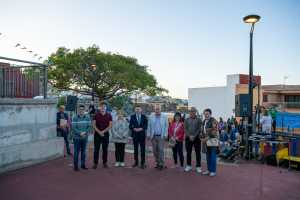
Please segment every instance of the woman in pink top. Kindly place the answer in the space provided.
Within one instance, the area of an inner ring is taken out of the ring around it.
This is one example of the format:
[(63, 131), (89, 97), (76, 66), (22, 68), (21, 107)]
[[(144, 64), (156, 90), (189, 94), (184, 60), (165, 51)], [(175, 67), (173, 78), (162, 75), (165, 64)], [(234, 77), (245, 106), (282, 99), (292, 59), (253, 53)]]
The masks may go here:
[(177, 113), (175, 113), (173, 121), (169, 126), (168, 132), (169, 138), (169, 139), (173, 139), (176, 140), (176, 143), (174, 147), (172, 147), (174, 162), (176, 168), (177, 166), (177, 156), (179, 156), (180, 164), (181, 167), (185, 166), (184, 165), (183, 145), (184, 135), (184, 124), (182, 121), (181, 115), (178, 111)]

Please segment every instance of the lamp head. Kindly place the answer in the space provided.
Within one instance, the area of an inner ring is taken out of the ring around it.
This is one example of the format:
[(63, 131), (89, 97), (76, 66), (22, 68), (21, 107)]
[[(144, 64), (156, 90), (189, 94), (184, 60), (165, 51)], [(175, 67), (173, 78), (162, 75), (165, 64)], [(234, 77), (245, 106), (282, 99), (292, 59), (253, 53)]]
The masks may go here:
[(91, 68), (94, 70), (95, 70), (97, 66), (95, 65), (97, 64), (91, 64)]
[(254, 24), (259, 21), (261, 17), (258, 15), (247, 15), (249, 16), (245, 16), (243, 19), (244, 22), (247, 23)]

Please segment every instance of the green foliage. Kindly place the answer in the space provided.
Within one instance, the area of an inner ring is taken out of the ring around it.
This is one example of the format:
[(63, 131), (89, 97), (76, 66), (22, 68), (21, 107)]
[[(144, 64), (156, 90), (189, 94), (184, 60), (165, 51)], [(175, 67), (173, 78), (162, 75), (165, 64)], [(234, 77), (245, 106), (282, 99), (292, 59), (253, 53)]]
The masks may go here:
[(28, 67), (24, 69), (23, 73), (25, 76), (27, 80), (39, 79), (40, 73), (39, 68), (32, 66), (34, 67)]
[(116, 96), (112, 98), (111, 98), (109, 102), (112, 107), (116, 107), (118, 109), (123, 109), (125, 105), (130, 103), (130, 101), (129, 96), (125, 95), (121, 95), (123, 96)]
[[(49, 81), (57, 88), (63, 90), (72, 90), (82, 94), (91, 95), (93, 90), (96, 96), (101, 100), (110, 99), (116, 96), (128, 95), (135, 91), (143, 92), (149, 95), (154, 95), (167, 91), (164, 89), (159, 87), (154, 76), (148, 72), (147, 66), (139, 65), (137, 59), (118, 54), (106, 53), (102, 51), (95, 45), (86, 49), (81, 48), (71, 51), (64, 47), (59, 48), (56, 52), (51, 55), (48, 60), (54, 64), (49, 68), (48, 77)], [(96, 64), (95, 68), (91, 67)]]
[(59, 107), (59, 106), (67, 104), (66, 103), (66, 97), (62, 96), (64, 97), (59, 97), (57, 106)]

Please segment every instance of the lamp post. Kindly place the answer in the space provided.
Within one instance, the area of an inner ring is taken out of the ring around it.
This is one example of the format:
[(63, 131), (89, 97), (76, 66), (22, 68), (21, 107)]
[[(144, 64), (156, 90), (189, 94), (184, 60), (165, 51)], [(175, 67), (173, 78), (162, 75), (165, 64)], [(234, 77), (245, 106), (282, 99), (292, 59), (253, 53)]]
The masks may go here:
[[(95, 79), (95, 73), (93, 73), (93, 77), (94, 77), (93, 80), (94, 84), (92, 90), (92, 101), (94, 101), (94, 96), (95, 90), (94, 92), (95, 88), (95, 84), (96, 86)], [(91, 69), (92, 67), (93, 72), (95, 71), (97, 66), (95, 65), (97, 64), (91, 64)]]
[(253, 130), (253, 35), (255, 23), (259, 21), (260, 20), (260, 16), (256, 15), (248, 15), (243, 18), (243, 21), (248, 24), (251, 24), (250, 37), (250, 48), (249, 67), (249, 75), (248, 94), (249, 99), (248, 118), (247, 139), (247, 145), (246, 143), (247, 149), (248, 152), (249, 150), (249, 144), (248, 139), (251, 134), (252, 134)]

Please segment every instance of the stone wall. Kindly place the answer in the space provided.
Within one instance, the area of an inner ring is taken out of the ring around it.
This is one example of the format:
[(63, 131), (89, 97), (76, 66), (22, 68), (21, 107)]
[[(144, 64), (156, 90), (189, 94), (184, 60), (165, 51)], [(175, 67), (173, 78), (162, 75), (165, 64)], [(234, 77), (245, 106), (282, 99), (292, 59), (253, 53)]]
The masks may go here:
[(32, 99), (0, 99), (0, 173), (10, 170), (13, 170), (59, 157), (63, 155), (63, 150), (64, 146), (63, 139), (56, 137), (56, 100)]

